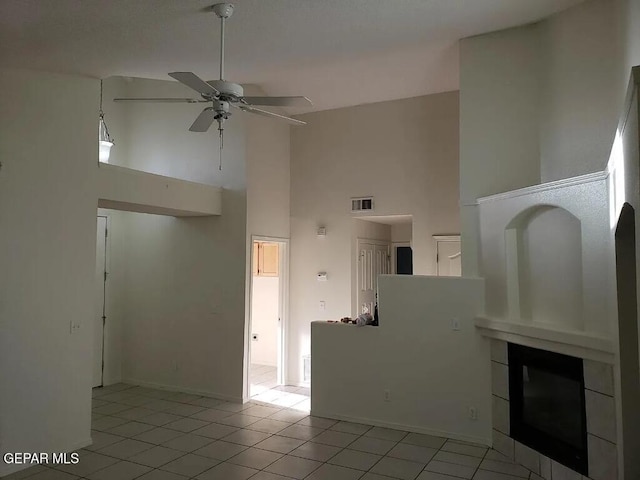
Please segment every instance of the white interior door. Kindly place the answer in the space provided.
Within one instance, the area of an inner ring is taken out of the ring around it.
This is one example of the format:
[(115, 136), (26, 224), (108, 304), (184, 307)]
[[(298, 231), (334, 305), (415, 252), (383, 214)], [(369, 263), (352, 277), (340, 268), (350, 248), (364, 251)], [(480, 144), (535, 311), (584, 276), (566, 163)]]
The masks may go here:
[(438, 276), (461, 276), (461, 245), (460, 240), (449, 240), (447, 241), (437, 241), (437, 272)]
[(94, 355), (93, 360), (93, 386), (95, 387), (103, 385), (103, 360), (104, 338), (105, 299), (106, 287), (106, 251), (107, 229), (107, 218), (103, 216), (98, 216), (97, 221), (97, 233), (95, 283), (95, 298), (93, 348)]
[(376, 300), (375, 296), (377, 291), (377, 277), (381, 274), (388, 274), (390, 271), (390, 244), (386, 242), (375, 241), (371, 240), (358, 240), (358, 307), (357, 314), (368, 312), (373, 315)]

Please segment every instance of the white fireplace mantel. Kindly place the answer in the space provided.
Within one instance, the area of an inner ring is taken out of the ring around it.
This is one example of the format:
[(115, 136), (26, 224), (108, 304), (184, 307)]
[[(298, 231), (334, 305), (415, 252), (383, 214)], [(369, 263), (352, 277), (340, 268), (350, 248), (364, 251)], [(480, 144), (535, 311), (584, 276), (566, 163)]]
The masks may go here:
[(609, 364), (615, 364), (615, 353), (614, 343), (611, 339), (591, 333), (563, 330), (558, 329), (542, 324), (536, 324), (494, 319), (485, 317), (476, 317), (475, 325), (481, 335), (496, 339), (551, 351), (576, 357), (598, 361)]

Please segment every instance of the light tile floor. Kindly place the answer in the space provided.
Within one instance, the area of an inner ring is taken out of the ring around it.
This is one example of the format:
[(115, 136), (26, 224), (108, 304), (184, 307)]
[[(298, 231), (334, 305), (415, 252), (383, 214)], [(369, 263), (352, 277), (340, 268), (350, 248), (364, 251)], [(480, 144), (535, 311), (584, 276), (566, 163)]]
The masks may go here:
[(249, 376), (250, 382), (250, 397), (254, 400), (280, 407), (286, 407), (306, 410), (310, 410), (310, 389), (305, 387), (289, 386), (277, 386), (277, 371), (275, 367), (256, 364), (251, 364)]
[(450, 480), (463, 479), (486, 480), (519, 480), (540, 478), (495, 451), (482, 446), (443, 438), (310, 416), (307, 409), (286, 407), (254, 400), (242, 405), (190, 394), (119, 384), (93, 390), (93, 445), (79, 451), (80, 461), (77, 465), (35, 467), (4, 478), (38, 480), (72, 480), (81, 478), (92, 480), (245, 480), (358, 480)]

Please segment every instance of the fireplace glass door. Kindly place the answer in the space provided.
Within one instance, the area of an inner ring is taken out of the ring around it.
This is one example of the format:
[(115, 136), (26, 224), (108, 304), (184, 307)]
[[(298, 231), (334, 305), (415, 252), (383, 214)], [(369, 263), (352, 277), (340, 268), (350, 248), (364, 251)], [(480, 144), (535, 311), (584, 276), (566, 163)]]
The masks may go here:
[(587, 475), (588, 463), (584, 390), (584, 379), (581, 359), (513, 344), (509, 344), (509, 377), (511, 436), (518, 441), (582, 474)]

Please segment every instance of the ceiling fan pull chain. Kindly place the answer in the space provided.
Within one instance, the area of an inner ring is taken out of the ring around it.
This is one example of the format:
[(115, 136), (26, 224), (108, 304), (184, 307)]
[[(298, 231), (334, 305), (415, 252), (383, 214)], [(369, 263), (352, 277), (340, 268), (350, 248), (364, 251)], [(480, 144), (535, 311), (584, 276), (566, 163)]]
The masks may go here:
[(223, 170), (222, 169), (222, 164), (223, 144), (223, 129), (219, 127), (219, 171)]

